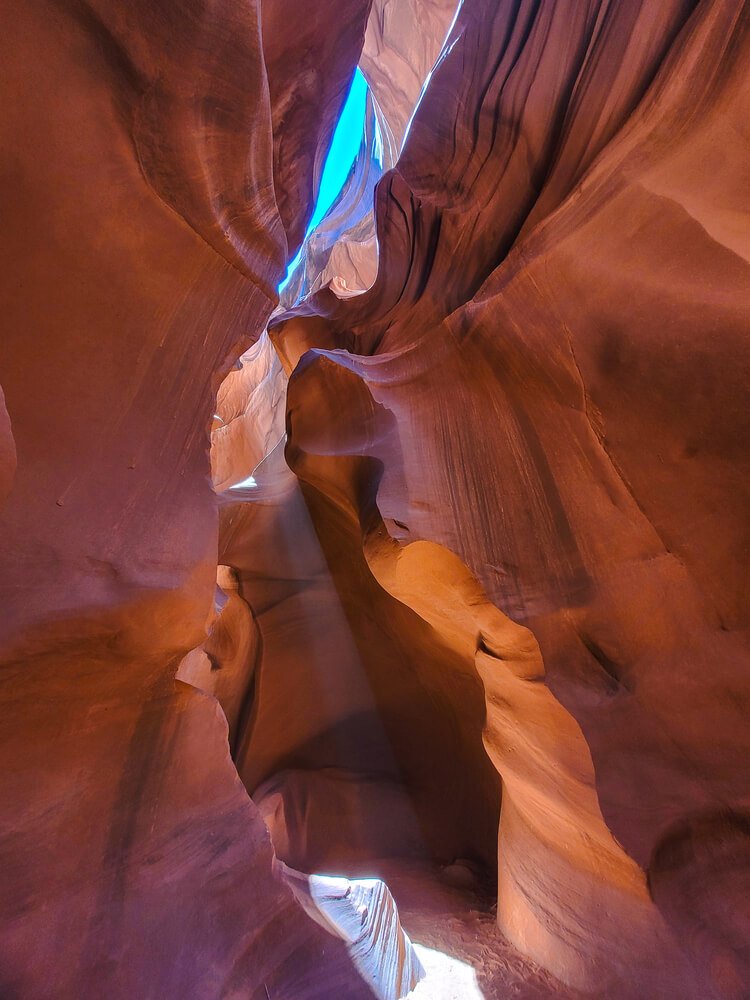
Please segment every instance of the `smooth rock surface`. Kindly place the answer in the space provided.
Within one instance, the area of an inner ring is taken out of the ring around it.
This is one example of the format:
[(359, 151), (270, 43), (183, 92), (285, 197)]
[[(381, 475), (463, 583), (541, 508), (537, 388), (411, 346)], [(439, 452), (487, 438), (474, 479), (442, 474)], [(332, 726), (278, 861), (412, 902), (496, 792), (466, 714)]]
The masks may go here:
[[(226, 721), (215, 700), (173, 679), (183, 655), (203, 643), (216, 581), (217, 511), (209, 474), (208, 447), (216, 390), (231, 366), (261, 333), (275, 302), (299, 210), (279, 212), (287, 183), (303, 207), (314, 200), (314, 170), (280, 169), (272, 128), (295, 57), (288, 32), (262, 31), (260, 5), (207, 0), (144, 2), (10, 2), (3, 7), (2, 64), (2, 334), (0, 338), (0, 606), (0, 995), (27, 999), (251, 997), (255, 999), (369, 995), (342, 945), (311, 921), (272, 873), (269, 837), (230, 760)], [(284, 123), (285, 141), (310, 166), (320, 159), (361, 47), (369, 4), (345, 4), (349, 34), (332, 37), (329, 18), (309, 19), (305, 41), (312, 57), (326, 56), (327, 82), (314, 90), (315, 112)], [(267, 73), (263, 50), (275, 55)]]
[(399, 1000), (414, 989), (425, 974), (415, 950), (400, 924), (397, 907), (386, 884), (380, 879), (365, 879), (351, 880), (337, 876), (300, 873), (277, 861), (277, 869), (307, 912), (316, 920), (345, 942), (354, 963), (378, 1000)]
[[(0, 47), (6, 90), (0, 109), (3, 172), (0, 371), (0, 995), (35, 1000), (89, 997), (306, 1000), (371, 996), (343, 942), (317, 924), (275, 872), (268, 827), (278, 857), (301, 870), (388, 881), (408, 934), (430, 952), (423, 992), (447, 956), (447, 993), (479, 989), (487, 999), (586, 995), (621, 1000), (745, 1000), (750, 974), (749, 608), (750, 304), (750, 4), (744, 0), (423, 0), (332, 0), (300, 13), (298, 2), (10, 0)], [(359, 161), (278, 310), (277, 287), (307, 228), (330, 138), (359, 57), (373, 90)]]
[[(420, 617), (483, 683), (488, 712), (483, 741), (504, 782), (499, 844), (498, 921), (510, 941), (568, 983), (604, 996), (733, 997), (747, 979), (743, 912), (708, 874), (713, 840), (649, 884), (645, 875), (668, 831), (720, 808), (742, 817), (750, 801), (747, 644), (748, 290), (746, 151), (748, 147), (748, 6), (743, 3), (466, 3), (413, 122), (400, 162), (382, 179), (375, 197), (380, 263), (374, 288), (344, 302), (324, 290), (272, 324), (271, 335), (289, 371), (287, 459), (301, 480), (319, 539), (341, 539), (343, 521), (359, 536), (367, 564), (381, 588)], [(328, 542), (330, 572), (341, 577), (356, 547)], [(347, 588), (348, 601), (374, 612), (364, 586)], [(744, 857), (742, 822), (734, 826), (732, 856)], [(720, 927), (708, 929), (719, 897), (726, 901)]]

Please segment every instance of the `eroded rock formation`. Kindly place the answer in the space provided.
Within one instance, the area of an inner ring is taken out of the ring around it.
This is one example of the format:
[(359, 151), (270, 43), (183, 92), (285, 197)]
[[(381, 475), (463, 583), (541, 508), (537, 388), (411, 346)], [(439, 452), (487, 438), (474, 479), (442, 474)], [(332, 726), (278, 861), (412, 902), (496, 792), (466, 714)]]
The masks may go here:
[[(12, 996), (334, 998), (370, 995), (343, 944), (313, 921), (274, 871), (265, 820), (279, 858), (305, 873), (386, 877), (420, 934), (439, 911), (483, 945), (455, 950), (475, 964), (486, 997), (590, 995), (617, 999), (745, 1000), (750, 980), (750, 830), (748, 622), (748, 431), (750, 6), (737, 0), (463, 0), (462, 4), (333, 0), (301, 16), (295, 2), (121, 4), (36, 2), (12, 7), (2, 44), (9, 89), (0, 114), (6, 183), (0, 417), (3, 677), (0, 992)], [(373, 92), (359, 161), (267, 329), (282, 274), (304, 239), (327, 146), (358, 59)], [(487, 879), (497, 899), (497, 932), (489, 930)], [(452, 948), (445, 927), (430, 939)]]
[(319, 923), (345, 942), (355, 964), (378, 1000), (398, 1000), (411, 992), (424, 977), (425, 973), (409, 939), (401, 927), (393, 897), (385, 884), (379, 878), (353, 881), (339, 877), (302, 874), (291, 869), (282, 862), (277, 862), (278, 868), (305, 910)]
[(373, 207), (373, 188), (385, 169), (390, 169), (398, 160), (413, 114), (425, 89), (459, 5), (457, 0), (375, 0), (368, 21), (359, 67), (368, 83), (367, 114), (360, 154), (334, 208), (306, 239), (302, 262), (281, 292), (281, 303), (288, 308), (327, 284), (342, 298), (364, 291), (374, 283), (378, 266), (378, 254)]
[[(327, 65), (314, 87), (314, 107), (284, 125), (285, 145), (275, 150), (272, 121), (279, 118), (296, 57), (286, 24), (276, 29), (275, 5), (259, 4), (60, 2), (6, 4), (2, 44), (3, 223), (0, 476), (5, 501), (0, 514), (2, 641), (0, 994), (23, 998), (285, 996), (369, 995), (341, 945), (310, 921), (272, 872), (268, 834), (231, 765), (224, 721), (216, 701), (173, 678), (182, 656), (203, 641), (216, 578), (216, 503), (208, 474), (208, 436), (216, 389), (229, 367), (262, 331), (297, 233), (299, 215), (314, 198), (314, 171), (332, 131), (364, 38), (368, 2), (329, 5), (307, 20), (305, 42)], [(288, 168), (287, 147), (300, 169)]]
[[(740, 905), (719, 911), (709, 868), (745, 872), (748, 846), (741, 822), (722, 819), (748, 807), (748, 779), (735, 754), (747, 754), (746, 548), (747, 366), (740, 344), (748, 325), (747, 204), (737, 173), (739, 151), (747, 148), (747, 8), (725, 3), (660, 5), (498, 4), (465, 3), (415, 119), (404, 152), (377, 191), (380, 274), (370, 293), (342, 302), (325, 290), (273, 325), (272, 336), (289, 370), (287, 459), (300, 479), (333, 575), (361, 557), (382, 589), (418, 615), (444, 645), (461, 645), (466, 671), (482, 678), (487, 704), (484, 744), (503, 779), (498, 886), (498, 922), (509, 938), (568, 983), (605, 995), (744, 996), (748, 977), (745, 918)], [(371, 594), (348, 583), (347, 599), (373, 618)], [(350, 525), (349, 550), (343, 550), (341, 520)], [(662, 860), (677, 837), (674, 864)]]

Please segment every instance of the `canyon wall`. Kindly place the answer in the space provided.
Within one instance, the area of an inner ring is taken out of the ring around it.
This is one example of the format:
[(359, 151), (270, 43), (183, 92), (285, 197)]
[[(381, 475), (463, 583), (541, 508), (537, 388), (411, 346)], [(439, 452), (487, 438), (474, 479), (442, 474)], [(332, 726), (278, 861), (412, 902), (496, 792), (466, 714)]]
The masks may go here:
[[(440, 0), (333, 0), (301, 10), (297, 0), (221, 1), (8, 0), (2, 48), (7, 93), (0, 112), (4, 172), (0, 429), (1, 662), (0, 995), (19, 998), (144, 997), (358, 998), (371, 995), (340, 942), (313, 922), (277, 873), (265, 821), (280, 859), (306, 873), (377, 874), (395, 860), (417, 870), (489, 873), (497, 892), (497, 924), (506, 942), (558, 979), (552, 994), (660, 1000), (745, 1000), (750, 979), (750, 830), (748, 616), (750, 197), (750, 4), (736, 0), (464, 0), (457, 8)], [(361, 158), (277, 311), (279, 282), (303, 241), (333, 130), (359, 58), (372, 88)]]
[[(233, 362), (259, 336), (277, 299), (276, 289), (315, 197), (319, 171), (363, 42), (369, 3), (349, 0), (327, 4), (305, 18), (305, 35), (288, 32), (289, 3), (230, 4), (218, 0), (130, 3), (35, 0), (3, 7), (2, 198), (0, 488), (2, 701), (0, 785), (0, 993), (5, 997), (291, 997), (369, 996), (342, 945), (311, 921), (272, 871), (269, 837), (230, 760), (226, 724), (217, 702), (173, 677), (184, 654), (202, 641), (216, 585), (217, 510), (209, 476), (208, 441), (216, 390)], [(301, 52), (312, 65), (300, 73)]]
[[(750, 284), (748, 207), (749, 7), (731, 2), (647, 4), (487, 2), (466, 0), (413, 121), (402, 155), (376, 189), (379, 274), (371, 291), (341, 300), (328, 287), (271, 323), (271, 336), (289, 372), (286, 459), (297, 476), (354, 636), (379, 655), (394, 702), (414, 701), (411, 671), (388, 652), (381, 635), (393, 630), (419, 654), (422, 700), (389, 738), (413, 803), (429, 793), (430, 777), (414, 772), (414, 763), (434, 754), (434, 782), (452, 788), (439, 760), (447, 739), (429, 712), (442, 676), (467, 688), (445, 699), (464, 746), (478, 730), (473, 686), (480, 681), (485, 702), (484, 745), (504, 783), (498, 852), (498, 924), (508, 938), (567, 983), (602, 996), (745, 997), (750, 976), (746, 890), (750, 871), (748, 749), (748, 366), (746, 346)], [(277, 778), (273, 808), (293, 815), (314, 796), (316, 761), (299, 747), (313, 774)], [(434, 836), (451, 825), (449, 800), (433, 817), (431, 846), (444, 861), (459, 848), (484, 857), (480, 823), (462, 843)], [(309, 843), (333, 842), (332, 812), (307, 812)], [(421, 633), (427, 625), (431, 652), (426, 663)], [(418, 751), (402, 743), (418, 729)], [(399, 625), (388, 597), (402, 605)]]

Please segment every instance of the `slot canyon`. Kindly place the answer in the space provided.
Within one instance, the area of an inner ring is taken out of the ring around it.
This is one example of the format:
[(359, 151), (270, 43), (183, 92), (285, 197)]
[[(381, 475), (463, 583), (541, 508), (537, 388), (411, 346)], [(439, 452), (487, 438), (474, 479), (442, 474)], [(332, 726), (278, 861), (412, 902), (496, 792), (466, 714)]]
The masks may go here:
[(750, 1000), (750, 0), (6, 0), (2, 7), (0, 461), (0, 1000)]

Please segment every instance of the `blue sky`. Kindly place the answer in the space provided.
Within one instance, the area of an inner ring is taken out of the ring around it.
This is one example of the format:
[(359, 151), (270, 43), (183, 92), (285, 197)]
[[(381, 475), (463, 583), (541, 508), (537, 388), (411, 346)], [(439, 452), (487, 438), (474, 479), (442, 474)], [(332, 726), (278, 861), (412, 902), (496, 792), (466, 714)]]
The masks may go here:
[(367, 86), (365, 79), (358, 67), (355, 72), (348, 96), (336, 127), (329, 152), (324, 166), (317, 203), (308, 227), (308, 233), (320, 222), (339, 194), (355, 160), (362, 138), (365, 117)]
[[(349, 92), (333, 136), (322, 174), (318, 197), (313, 213), (307, 228), (307, 236), (324, 217), (338, 196), (349, 174), (357, 154), (362, 139), (365, 117), (367, 90), (367, 83), (358, 67), (355, 71)], [(283, 288), (299, 262), (302, 250), (290, 264), (286, 276), (279, 289)]]

